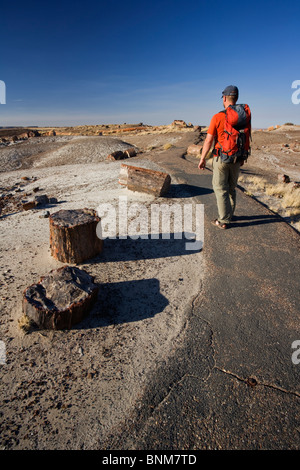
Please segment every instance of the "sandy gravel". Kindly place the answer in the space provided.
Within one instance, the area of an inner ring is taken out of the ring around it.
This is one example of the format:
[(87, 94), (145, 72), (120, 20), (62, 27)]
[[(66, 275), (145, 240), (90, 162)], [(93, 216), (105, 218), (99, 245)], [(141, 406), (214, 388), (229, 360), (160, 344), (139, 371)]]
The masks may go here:
[[(1, 264), (0, 285), (0, 339), (6, 346), (6, 363), (0, 365), (1, 385), (1, 430), (0, 445), (2, 449), (97, 449), (138, 403), (150, 376), (168, 357), (183, 339), (189, 306), (198, 290), (202, 274), (202, 253), (185, 250), (186, 240), (150, 240), (105, 240), (103, 253), (99, 257), (80, 266), (93, 276), (101, 286), (98, 301), (86, 319), (70, 331), (49, 331), (32, 329), (27, 333), (20, 329), (18, 321), (22, 316), (21, 300), (24, 288), (39, 280), (41, 276), (63, 265), (51, 257), (49, 247), (49, 219), (44, 217), (45, 211), (54, 212), (60, 209), (96, 208), (105, 202), (112, 203), (118, 210), (119, 196), (127, 197), (128, 205), (138, 202), (150, 210), (151, 203), (163, 201), (152, 196), (129, 192), (118, 184), (120, 162), (105, 162), (106, 153), (128, 147), (128, 143), (115, 139), (97, 137), (54, 138), (48, 137), (1, 149), (2, 167), (0, 190), (6, 194), (10, 187), (13, 197), (31, 197), (38, 194), (57, 198), (57, 203), (27, 211), (14, 210), (4, 213), (0, 220), (0, 260)], [(181, 193), (173, 179), (170, 195), (164, 200), (167, 204), (186, 203), (186, 195)], [(139, 145), (144, 144), (144, 149), (155, 147), (158, 152), (171, 137), (146, 137)], [(147, 152), (132, 159), (133, 164), (155, 169), (160, 169), (147, 159)], [(172, 135), (173, 146), (180, 137)]]

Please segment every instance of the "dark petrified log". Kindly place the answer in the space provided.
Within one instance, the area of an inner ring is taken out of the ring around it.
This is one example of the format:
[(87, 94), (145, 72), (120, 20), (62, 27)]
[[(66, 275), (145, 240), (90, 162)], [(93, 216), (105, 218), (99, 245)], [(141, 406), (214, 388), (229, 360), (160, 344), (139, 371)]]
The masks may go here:
[(76, 267), (64, 266), (64, 267), (51, 271), (48, 275), (41, 278), (39, 282), (28, 287), (23, 294), (23, 313), (38, 326), (45, 329), (69, 329), (75, 324), (81, 321), (87, 315), (96, 299), (98, 294), (99, 286), (94, 283), (94, 279), (86, 272)]
[(128, 158), (123, 151), (115, 151), (108, 155), (107, 158), (109, 160), (115, 161), (116, 160), (121, 160), (127, 158)]
[(130, 148), (126, 150), (125, 150), (124, 154), (129, 158), (136, 156), (136, 152), (135, 148)]
[(168, 191), (170, 187), (171, 182), (171, 178), (169, 174), (162, 172), (129, 165), (121, 164), (120, 172), (119, 177), (119, 183), (126, 186), (129, 190), (148, 193), (152, 194), (156, 196), (161, 196), (165, 195)]
[(103, 245), (103, 241), (98, 238), (96, 232), (96, 228), (101, 219), (97, 215), (96, 211), (88, 209), (80, 209), (76, 210), (61, 210), (55, 213), (50, 216), (50, 250), (52, 256), (62, 262), (73, 263), (80, 263), (97, 255), (102, 251)]

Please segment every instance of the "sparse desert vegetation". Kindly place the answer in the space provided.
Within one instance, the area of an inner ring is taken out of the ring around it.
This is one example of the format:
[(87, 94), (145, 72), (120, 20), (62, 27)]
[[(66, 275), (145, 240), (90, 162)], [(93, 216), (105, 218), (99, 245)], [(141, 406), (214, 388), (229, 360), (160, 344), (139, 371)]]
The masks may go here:
[(268, 182), (265, 178), (257, 176), (249, 176), (242, 174), (239, 180), (240, 185), (245, 188), (247, 194), (256, 198), (262, 202), (266, 203), (270, 210), (279, 214), (280, 215), (297, 230), (300, 231), (300, 185), (294, 182), (284, 183), (279, 182), (273, 183)]

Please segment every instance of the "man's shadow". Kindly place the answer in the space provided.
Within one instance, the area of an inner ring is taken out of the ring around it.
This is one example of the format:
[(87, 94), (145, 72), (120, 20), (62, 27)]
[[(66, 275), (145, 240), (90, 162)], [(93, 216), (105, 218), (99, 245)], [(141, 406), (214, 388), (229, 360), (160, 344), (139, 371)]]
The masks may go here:
[(262, 225), (273, 223), (281, 223), (285, 222), (283, 218), (282, 219), (279, 215), (273, 214), (269, 214), (271, 215), (265, 215), (243, 216), (234, 216), (232, 220), (233, 223), (229, 227), (233, 228)]

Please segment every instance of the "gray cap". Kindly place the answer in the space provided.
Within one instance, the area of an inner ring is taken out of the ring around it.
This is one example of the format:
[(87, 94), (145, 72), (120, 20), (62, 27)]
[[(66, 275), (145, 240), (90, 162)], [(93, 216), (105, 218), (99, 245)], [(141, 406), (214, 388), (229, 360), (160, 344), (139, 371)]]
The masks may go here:
[(225, 96), (236, 96), (238, 99), (239, 93), (239, 91), (237, 87), (232, 85), (229, 85), (224, 89), (222, 93), (222, 97)]

